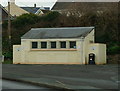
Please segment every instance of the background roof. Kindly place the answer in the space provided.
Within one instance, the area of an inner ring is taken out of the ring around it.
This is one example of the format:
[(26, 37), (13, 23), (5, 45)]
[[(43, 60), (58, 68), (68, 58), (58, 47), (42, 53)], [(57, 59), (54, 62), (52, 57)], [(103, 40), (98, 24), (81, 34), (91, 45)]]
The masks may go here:
[(63, 28), (33, 28), (21, 37), (23, 39), (44, 39), (59, 38), (71, 38), (84, 37), (94, 29), (94, 27), (67, 27)]
[[(13, 16), (19, 16), (26, 13), (30, 13), (25, 10), (21, 8), (13, 3), (10, 3), (10, 14)], [(8, 12), (8, 6), (4, 8), (7, 10)]]
[(107, 9), (111, 9), (117, 6), (118, 4), (118, 2), (56, 2), (52, 9), (53, 10), (59, 10), (70, 9), (74, 8), (79, 9), (81, 10), (85, 8), (85, 9), (89, 10), (93, 10), (96, 11), (101, 10), (99, 11), (103, 10), (103, 11)]
[(31, 13), (35, 14), (39, 8), (40, 7), (20, 7), (23, 9)]

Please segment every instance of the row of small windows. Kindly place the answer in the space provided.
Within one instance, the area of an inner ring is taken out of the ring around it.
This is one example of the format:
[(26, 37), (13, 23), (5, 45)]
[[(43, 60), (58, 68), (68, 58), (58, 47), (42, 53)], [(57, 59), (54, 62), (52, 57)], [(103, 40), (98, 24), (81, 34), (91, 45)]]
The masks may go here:
[[(76, 48), (76, 41), (69, 41), (69, 48)], [(40, 42), (40, 47), (42, 49), (46, 49), (47, 47), (47, 42)], [(67, 44), (66, 41), (60, 41), (60, 48), (66, 48), (67, 47), (66, 44)], [(50, 48), (57, 48), (57, 43), (53, 41), (51, 42), (50, 43)], [(39, 42), (32, 42), (32, 46), (33, 50), (34, 48), (38, 48), (38, 44)]]

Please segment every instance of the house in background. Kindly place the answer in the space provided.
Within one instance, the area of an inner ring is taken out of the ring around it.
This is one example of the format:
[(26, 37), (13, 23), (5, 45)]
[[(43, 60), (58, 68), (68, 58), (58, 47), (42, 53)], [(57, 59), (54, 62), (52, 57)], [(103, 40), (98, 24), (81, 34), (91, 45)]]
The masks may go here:
[[(10, 14), (14, 17), (20, 16), (20, 15), (24, 14), (28, 13), (26, 14), (32, 13), (33, 14), (42, 15), (48, 13), (50, 11), (50, 7), (36, 7), (36, 4), (34, 4), (34, 7), (20, 7), (15, 4), (15, 0), (11, 0), (10, 3)], [(9, 6), (5, 7), (5, 8), (8, 13), (8, 7)]]
[(50, 13), (48, 12), (52, 12), (49, 10), (41, 9), (37, 9), (39, 10), (34, 14), (39, 15), (44, 15)]
[(20, 7), (30, 13), (35, 14), (39, 9), (39, 7), (36, 7), (36, 4), (34, 4), (34, 7)]
[(13, 63), (16, 64), (90, 64), (91, 62), (97, 64), (106, 64), (106, 45), (104, 44), (95, 43), (94, 36), (95, 38), (94, 31), (95, 33), (95, 28), (93, 27), (66, 27), (64, 28), (33, 28), (28, 32), (21, 37), (21, 45), (13, 45)]
[(23, 9), (29, 12), (30, 13), (38, 15), (42, 15), (47, 13), (50, 12), (50, 8), (48, 7), (36, 7), (36, 4), (34, 4), (34, 7), (20, 7)]
[(54, 11), (59, 11), (57, 12), (67, 15), (65, 16), (75, 15), (79, 16), (79, 17), (83, 15), (84, 13), (89, 12), (97, 12), (99, 14), (104, 12), (105, 11), (109, 10), (110, 12), (110, 10), (116, 12), (117, 12), (118, 8), (118, 2), (59, 2), (62, 0), (57, 0), (57, 1), (51, 10)]
[[(23, 14), (29, 13), (29, 12), (21, 8), (15, 4), (15, 0), (12, 0), (12, 2), (10, 2), (10, 14), (14, 17), (19, 16)], [(7, 10), (8, 12), (8, 6), (4, 8)]]

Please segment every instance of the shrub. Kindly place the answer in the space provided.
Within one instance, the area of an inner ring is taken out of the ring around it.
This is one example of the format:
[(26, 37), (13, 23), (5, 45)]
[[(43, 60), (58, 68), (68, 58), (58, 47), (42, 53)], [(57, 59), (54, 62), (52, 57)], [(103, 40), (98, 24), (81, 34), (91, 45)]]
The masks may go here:
[(120, 52), (120, 46), (118, 45), (114, 45), (110, 47), (109, 46), (107, 50), (108, 54), (119, 54)]
[(19, 28), (25, 26), (26, 25), (33, 24), (37, 22), (38, 22), (39, 18), (40, 17), (34, 14), (24, 14), (20, 16), (15, 19), (12, 23), (12, 24), (15, 28)]
[(53, 12), (51, 12), (44, 16), (43, 15), (43, 20), (46, 21), (52, 21), (59, 17), (60, 13), (59, 13), (55, 11)]
[(12, 56), (12, 52), (11, 51), (7, 51), (3, 53), (3, 54), (5, 58), (10, 58), (11, 60)]

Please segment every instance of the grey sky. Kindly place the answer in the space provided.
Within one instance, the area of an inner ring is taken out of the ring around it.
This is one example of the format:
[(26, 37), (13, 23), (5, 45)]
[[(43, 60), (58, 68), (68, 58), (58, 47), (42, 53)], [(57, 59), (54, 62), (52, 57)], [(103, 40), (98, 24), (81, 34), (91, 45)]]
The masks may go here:
[[(34, 6), (35, 3), (38, 7), (44, 6), (49, 7), (51, 7), (55, 4), (56, 0), (15, 0), (15, 4), (19, 6), (23, 6), (27, 7)], [(4, 5), (2, 6), (7, 6), (8, 2), (9, 1), (11, 0), (0, 0), (0, 4)]]
[[(29, 7), (34, 5), (35, 4), (39, 7), (43, 6), (47, 6), (48, 8), (48, 6), (51, 7), (55, 4), (56, 1), (63, 2), (116, 2), (120, 1), (120, 0), (15, 0), (16, 5), (21, 6)], [(4, 5), (2, 6), (7, 6), (7, 2), (11, 0), (0, 0), (0, 4)]]

